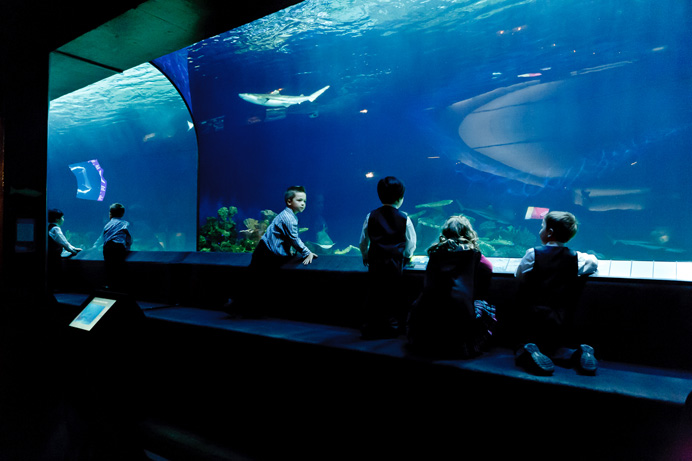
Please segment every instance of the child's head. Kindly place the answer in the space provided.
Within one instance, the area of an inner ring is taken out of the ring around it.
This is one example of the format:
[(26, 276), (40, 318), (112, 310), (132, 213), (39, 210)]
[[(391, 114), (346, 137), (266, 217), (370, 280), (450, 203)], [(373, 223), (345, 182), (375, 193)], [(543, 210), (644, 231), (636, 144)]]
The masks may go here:
[(451, 216), (444, 224), (441, 231), (440, 242), (451, 240), (468, 245), (475, 249), (478, 249), (478, 237), (476, 233), (473, 229), (470, 222), (467, 217), (461, 215), (457, 216)]
[(303, 211), (306, 206), (306, 192), (304, 186), (290, 186), (286, 191), (284, 195), (285, 202), (288, 207), (296, 214)]
[(125, 208), (122, 204), (118, 203), (115, 203), (111, 205), (109, 209), (109, 213), (111, 218), (121, 218), (123, 217), (125, 212)]
[(57, 209), (51, 209), (49, 210), (48, 211), (48, 222), (51, 223), (57, 223), (63, 218), (64, 214), (61, 210)]
[(539, 236), (544, 244), (550, 241), (555, 241), (563, 243), (567, 242), (576, 235), (578, 226), (576, 218), (572, 213), (559, 211), (551, 211), (545, 216)]
[(400, 205), (403, 200), (405, 189), (403, 182), (392, 176), (388, 176), (378, 181), (377, 190), (378, 196), (382, 204), (387, 205)]

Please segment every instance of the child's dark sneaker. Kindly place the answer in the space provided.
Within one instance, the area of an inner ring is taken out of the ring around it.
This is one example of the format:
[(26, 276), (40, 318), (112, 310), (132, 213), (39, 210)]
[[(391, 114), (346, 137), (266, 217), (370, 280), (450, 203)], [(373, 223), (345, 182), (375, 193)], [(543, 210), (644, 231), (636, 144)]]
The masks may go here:
[(551, 359), (542, 353), (540, 351), (536, 345), (532, 343), (527, 343), (522, 348), (516, 357), (516, 364), (533, 374), (545, 376), (553, 375), (554, 370), (554, 365)]
[(573, 355), (574, 367), (579, 374), (590, 375), (595, 375), (598, 367), (598, 363), (595, 357), (593, 348), (587, 344), (582, 344)]

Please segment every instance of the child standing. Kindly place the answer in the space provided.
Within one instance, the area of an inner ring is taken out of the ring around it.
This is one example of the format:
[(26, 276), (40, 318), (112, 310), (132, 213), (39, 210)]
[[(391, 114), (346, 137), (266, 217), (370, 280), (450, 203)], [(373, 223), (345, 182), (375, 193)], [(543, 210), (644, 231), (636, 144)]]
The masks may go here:
[(467, 218), (463, 216), (451, 216), (442, 227), (439, 242), (428, 249), (429, 260), (426, 269), (423, 291), (413, 305), (408, 319), (407, 332), (408, 344), (413, 352), (440, 357), (467, 358), (479, 355), (490, 338), (495, 321), (494, 309), (482, 300), (488, 292), (492, 275), (492, 263), (479, 252), (477, 235)]
[(82, 248), (77, 248), (70, 244), (62, 232), (61, 227), (64, 223), (64, 213), (58, 209), (50, 209), (48, 212), (48, 234), (49, 236), (47, 250), (47, 276), (49, 289), (53, 290), (60, 286), (62, 274), (62, 255), (63, 251), (68, 252), (71, 257), (82, 251)]
[(399, 209), (404, 199), (405, 185), (399, 180), (391, 175), (378, 181), (377, 192), (382, 205), (368, 214), (363, 225), (360, 240), (360, 248), (364, 265), (368, 267), (369, 279), (369, 296), (366, 304), (365, 321), (361, 328), (362, 339), (389, 338), (399, 336), (404, 316), (401, 284), (404, 264), (411, 258), (416, 246), (416, 235), (414, 227), (409, 217)]
[(132, 238), (129, 231), (130, 223), (122, 219), (125, 212), (125, 207), (119, 203), (113, 203), (109, 209), (109, 217), (110, 219), (104, 228), (103, 235), (103, 255), (107, 281), (107, 285), (109, 289), (120, 290), (124, 289), (126, 274), (126, 269), (125, 260), (132, 244)]
[(527, 251), (515, 273), (520, 282), (519, 293), (519, 310), (516, 320), (518, 348), (515, 357), (518, 365), (535, 374), (550, 375), (554, 370), (554, 363), (566, 367), (574, 367), (579, 373), (592, 375), (596, 373), (597, 365), (592, 346), (575, 342), (574, 315), (581, 290), (582, 277), (596, 272), (599, 262), (594, 256), (569, 249), (565, 245), (577, 232), (577, 221), (574, 215), (568, 212), (552, 211), (544, 217), (539, 235), (542, 245)]

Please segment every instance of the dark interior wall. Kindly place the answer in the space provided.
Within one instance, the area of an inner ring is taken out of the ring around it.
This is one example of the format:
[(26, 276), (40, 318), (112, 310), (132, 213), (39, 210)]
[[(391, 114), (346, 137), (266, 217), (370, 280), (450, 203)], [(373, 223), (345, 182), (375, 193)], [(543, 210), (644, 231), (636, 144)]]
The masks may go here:
[[(54, 50), (126, 12), (146, 2), (138, 0), (99, 3), (83, 0), (69, 0), (65, 2), (3, 2), (0, 6), (0, 121), (4, 134), (4, 148), (0, 150), (2, 170), (2, 190), (0, 207), (3, 211), (0, 223), (0, 262), (1, 290), (21, 297), (25, 293), (39, 293), (44, 287), (46, 185), (46, 155), (49, 71), (49, 54)], [(155, 43), (149, 43), (153, 50), (166, 50), (169, 43), (179, 43), (178, 35), (188, 37), (206, 38), (279, 10), (297, 2), (293, 0), (274, 0), (252, 4), (243, 3), (239, 4), (216, 0), (191, 0), (184, 3), (194, 9), (204, 11), (200, 23), (191, 25), (189, 30), (179, 30), (178, 25), (172, 25), (170, 33)], [(33, 227), (34, 234), (30, 244), (23, 245), (27, 252), (15, 251), (17, 219), (26, 219)], [(149, 8), (173, 12), (183, 3), (176, 0), (159, 0)], [(118, 40), (118, 35), (110, 35), (111, 40)]]
[[(44, 285), (46, 152), (47, 134), (49, 54), (52, 50), (137, 5), (142, 2), (133, 0), (100, 4), (95, 9), (93, 2), (74, 0), (66, 2), (52, 2), (41, 4), (38, 8), (32, 2), (4, 2), (0, 8), (0, 103), (0, 117), (4, 130), (4, 143), (2, 165), (2, 198), (3, 218), (0, 229), (3, 245), (0, 263), (3, 291), (11, 293), (39, 292)], [(17, 219), (24, 219), (33, 224), (33, 245), (24, 245), (25, 252), (16, 251)]]
[[(0, 459), (39, 459), (23, 453), (15, 457), (4, 456), (16, 448), (19, 454), (26, 449), (27, 435), (35, 432), (36, 422), (44, 418), (52, 391), (45, 384), (54, 381), (61, 371), (56, 369), (50, 349), (56, 339), (46, 319), (45, 280), (46, 208), (46, 153), (50, 52), (144, 2), (137, 0), (96, 2), (83, 0), (69, 0), (60, 2), (30, 2), (12, 1), (0, 2), (0, 153), (0, 334)], [(21, 218), (27, 220), (33, 233), (20, 252), (16, 249), (17, 223)], [(259, 11), (271, 12), (284, 6), (287, 2), (269, 1), (248, 9), (245, 4), (233, 5), (237, 9), (245, 8), (250, 18)], [(234, 20), (233, 16), (218, 15), (215, 27)], [(204, 1), (212, 7), (222, 2)]]

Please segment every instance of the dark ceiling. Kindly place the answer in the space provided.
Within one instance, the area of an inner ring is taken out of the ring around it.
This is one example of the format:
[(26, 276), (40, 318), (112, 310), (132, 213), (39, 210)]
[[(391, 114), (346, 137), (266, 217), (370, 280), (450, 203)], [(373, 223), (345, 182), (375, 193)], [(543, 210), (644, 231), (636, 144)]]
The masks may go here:
[(224, 32), (299, 2), (295, 0), (279, 0), (256, 2), (238, 2), (199, 0), (148, 0), (107, 22), (59, 47), (51, 56), (49, 98), (53, 99), (83, 87), (114, 74), (175, 51), (217, 34)]
[(113, 74), (133, 67), (300, 2), (296, 0), (266, 0), (259, 2), (234, 2), (226, 0), (134, 0), (97, 2), (82, 0), (68, 0), (63, 2), (46, 2), (37, 7), (31, 2), (14, 2), (0, 6), (0, 72), (8, 72), (14, 65), (21, 73), (21, 61), (27, 58), (25, 53), (51, 53), (50, 68), (49, 98), (53, 99), (102, 79)]

